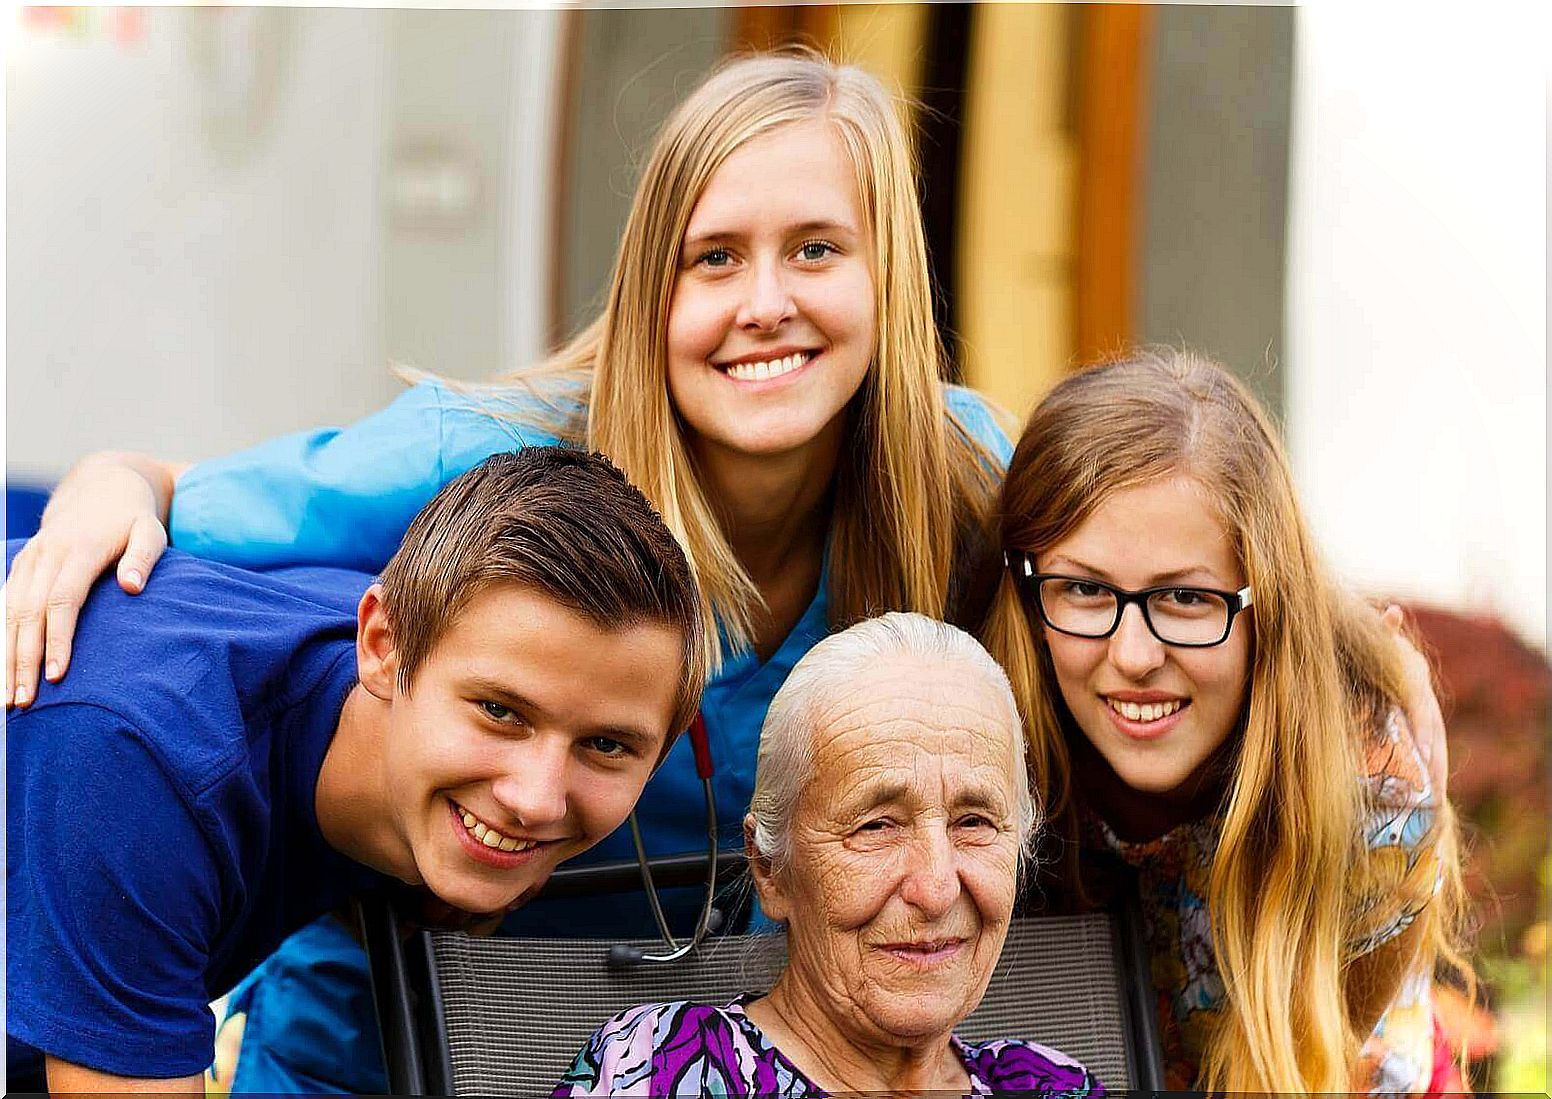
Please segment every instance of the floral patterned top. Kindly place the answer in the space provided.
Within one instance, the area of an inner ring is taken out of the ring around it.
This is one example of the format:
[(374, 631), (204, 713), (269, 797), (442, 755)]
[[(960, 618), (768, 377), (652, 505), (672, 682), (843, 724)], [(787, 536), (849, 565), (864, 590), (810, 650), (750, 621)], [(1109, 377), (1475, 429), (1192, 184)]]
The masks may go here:
[[(1167, 1088), (1193, 1089), (1209, 1032), (1221, 1014), (1226, 997), (1215, 959), (1205, 898), (1222, 819), (1216, 816), (1182, 825), (1155, 840), (1135, 843), (1123, 841), (1098, 817), (1090, 814), (1084, 822), (1085, 842), (1112, 851), (1136, 869), (1145, 927), (1152, 953), (1152, 976), (1157, 995)], [(1357, 898), (1356, 933), (1347, 950), (1349, 958), (1366, 954), (1404, 931), (1438, 891), (1441, 876), (1434, 849), (1434, 795), (1427, 771), (1403, 715), (1393, 709), (1368, 746), (1364, 783), (1368, 812), (1363, 826), (1371, 859), (1382, 860), (1374, 880), (1385, 883), (1374, 895)], [(1426, 1091), (1434, 1065), (1431, 974), (1421, 970), (1408, 976), (1364, 1045), (1353, 1085), (1373, 1094), (1404, 1095)]]
[[(828, 1095), (780, 1053), (745, 1011), (750, 995), (720, 1006), (683, 1001), (642, 1005), (617, 1014), (594, 1033), (554, 1091), (551, 1099), (590, 1096), (639, 1096), (655, 1099), (683, 1096), (774, 1096), (783, 1099), (817, 1099)], [(1016, 1092), (1074, 1099), (1105, 1095), (1102, 1085), (1083, 1067), (1061, 1053), (1033, 1043), (1014, 1040), (966, 1043), (951, 1039), (968, 1072), (973, 1096)]]

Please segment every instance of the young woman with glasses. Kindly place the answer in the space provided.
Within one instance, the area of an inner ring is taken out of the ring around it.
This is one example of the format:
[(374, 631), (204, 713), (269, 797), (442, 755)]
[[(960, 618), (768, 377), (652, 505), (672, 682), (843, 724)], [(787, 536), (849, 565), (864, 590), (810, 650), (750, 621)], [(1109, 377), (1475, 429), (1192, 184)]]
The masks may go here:
[(1014, 454), (1000, 501), (1001, 578), (983, 634), (1009, 673), (1025, 715), (1032, 767), (1053, 824), (1049, 890), (1081, 900), (1099, 886), (1098, 867), (1109, 858), (1135, 867), (1151, 939), (1169, 1086), (1234, 1091), (1421, 1093), (1450, 1081), (1453, 1068), (1440, 1050), (1429, 999), (1436, 963), (1452, 964), (1469, 980), (1457, 946), (1461, 900), (1454, 820), (1419, 751), (1399, 701), (1406, 693), (1397, 648), (1380, 614), (1335, 586), (1322, 567), (1296, 502), (1289, 466), (1271, 422), (1245, 388), (1220, 367), (1186, 352), (1146, 352), (1066, 379), (1036, 409)]

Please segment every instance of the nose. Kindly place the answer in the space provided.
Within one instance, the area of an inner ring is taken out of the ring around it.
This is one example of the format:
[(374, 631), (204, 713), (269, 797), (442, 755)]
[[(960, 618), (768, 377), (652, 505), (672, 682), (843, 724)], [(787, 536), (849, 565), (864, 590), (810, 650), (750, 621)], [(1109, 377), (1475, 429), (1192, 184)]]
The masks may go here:
[(756, 331), (773, 331), (794, 314), (795, 309), (786, 274), (779, 261), (762, 259), (752, 265), (748, 279), (745, 296), (739, 311), (738, 322), (743, 329)]
[(925, 826), (907, 854), (909, 861), (901, 886), (901, 898), (928, 919), (937, 919), (947, 914), (960, 894), (961, 888), (955, 851), (948, 835), (946, 822), (935, 822)]
[(499, 807), (525, 828), (537, 831), (564, 820), (568, 811), (569, 746), (559, 737), (552, 742), (547, 738), (537, 737), (517, 743), (503, 762), (503, 771), (492, 783), (492, 795)]
[(1120, 622), (1109, 640), (1109, 660), (1116, 669), (1132, 680), (1142, 680), (1162, 665), (1166, 657), (1165, 646), (1149, 629), (1140, 606), (1132, 604), (1124, 608)]

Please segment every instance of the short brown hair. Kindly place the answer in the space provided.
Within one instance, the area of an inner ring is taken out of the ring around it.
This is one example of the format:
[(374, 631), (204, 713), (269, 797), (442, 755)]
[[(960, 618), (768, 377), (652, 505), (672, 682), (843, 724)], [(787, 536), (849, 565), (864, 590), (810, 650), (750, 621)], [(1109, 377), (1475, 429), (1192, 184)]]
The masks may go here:
[(492, 584), (513, 583), (531, 589), (609, 629), (654, 622), (673, 627), (682, 637), (684, 659), (671, 734), (687, 728), (697, 709), (707, 670), (698, 592), (683, 550), (644, 496), (602, 455), (564, 447), (536, 447), (494, 455), (449, 483), (418, 513), (382, 574), (383, 603), (394, 636), (401, 688), (406, 690), (435, 645), (472, 598)]

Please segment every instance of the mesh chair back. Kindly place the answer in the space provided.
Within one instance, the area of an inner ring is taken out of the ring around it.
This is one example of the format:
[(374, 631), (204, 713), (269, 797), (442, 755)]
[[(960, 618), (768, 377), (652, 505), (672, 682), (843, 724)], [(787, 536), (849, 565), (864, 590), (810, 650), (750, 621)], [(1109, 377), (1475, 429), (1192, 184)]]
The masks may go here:
[[(547, 1096), (597, 1025), (623, 1009), (645, 1002), (683, 1000), (722, 1003), (741, 993), (766, 991), (785, 963), (785, 946), (780, 936), (725, 936), (709, 940), (698, 952), (677, 963), (614, 969), (606, 964), (607, 944), (584, 940), (474, 938), (458, 933), (429, 934), (430, 978), (438, 991), (453, 1093)], [(1119, 943), (1109, 914), (1016, 920), (982, 1004), (956, 1031), (965, 1039), (1023, 1038), (1059, 1049), (1079, 1059), (1112, 1091), (1129, 1090), (1135, 1082), (1127, 1053), (1127, 1019)], [(646, 940), (637, 944), (651, 951), (662, 944)]]

